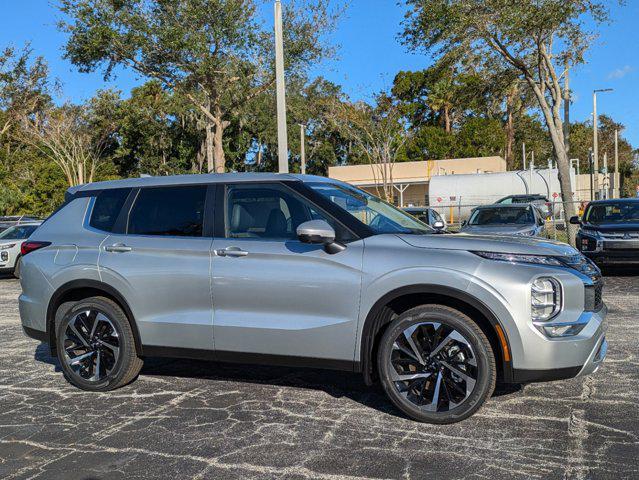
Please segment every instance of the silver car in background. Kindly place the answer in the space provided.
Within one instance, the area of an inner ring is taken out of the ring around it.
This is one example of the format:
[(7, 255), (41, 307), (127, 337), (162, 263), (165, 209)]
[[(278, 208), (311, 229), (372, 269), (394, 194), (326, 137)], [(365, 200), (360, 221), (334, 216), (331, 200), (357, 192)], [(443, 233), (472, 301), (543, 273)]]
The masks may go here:
[(145, 357), (161, 356), (336, 369), (362, 373), (366, 384), (380, 382), (391, 401), (407, 416), (423, 422), (452, 423), (471, 416), (492, 395), (496, 382), (517, 383), (563, 379), (595, 372), (607, 353), (605, 316), (600, 271), (569, 245), (531, 238), (433, 234), (432, 228), (402, 211), (353, 186), (323, 177), (268, 174), (220, 174), (132, 179), (85, 185), (68, 191), (67, 204), (45, 222), (23, 246), (20, 313), (25, 334), (50, 344), (68, 381), (84, 390), (104, 392), (126, 385), (138, 375)]
[(517, 235), (534, 237), (543, 235), (545, 228), (545, 221), (542, 212), (535, 206), (531, 204), (496, 204), (477, 207), (472, 212), (468, 221), (463, 223), (460, 231), (464, 233), (482, 235)]
[(20, 267), (21, 249), (23, 242), (27, 240), (32, 233), (37, 229), (41, 222), (36, 222), (32, 223), (23, 223), (8, 228), (0, 233), (0, 273), (4, 274), (9, 273), (19, 278), (20, 274)]

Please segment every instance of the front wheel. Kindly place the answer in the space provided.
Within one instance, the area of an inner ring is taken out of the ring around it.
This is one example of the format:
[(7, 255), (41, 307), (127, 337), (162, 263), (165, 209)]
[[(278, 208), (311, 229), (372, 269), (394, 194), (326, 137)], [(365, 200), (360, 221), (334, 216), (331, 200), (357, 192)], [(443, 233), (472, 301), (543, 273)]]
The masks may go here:
[(56, 317), (56, 332), (57, 354), (65, 376), (70, 383), (84, 390), (95, 391), (109, 391), (127, 384), (135, 378), (141, 369), (143, 362), (137, 355), (131, 325), (121, 308), (112, 300), (102, 297), (92, 297), (72, 303), (63, 304), (58, 310)]
[(452, 308), (440, 305), (424, 305), (407, 311), (393, 321), (383, 335), (378, 351), (378, 369), (383, 387), (390, 400), (403, 412), (413, 419), (428, 423), (445, 424), (458, 422), (474, 414), (492, 394), (496, 380), (495, 358), (489, 341), (477, 324), (464, 314)]

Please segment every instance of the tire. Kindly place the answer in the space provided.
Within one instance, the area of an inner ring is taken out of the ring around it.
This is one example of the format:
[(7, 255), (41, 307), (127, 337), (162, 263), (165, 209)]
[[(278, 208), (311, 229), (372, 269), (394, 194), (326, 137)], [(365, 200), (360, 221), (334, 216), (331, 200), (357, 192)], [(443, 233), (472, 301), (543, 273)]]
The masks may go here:
[(120, 388), (135, 379), (143, 365), (143, 361), (137, 355), (133, 333), (128, 319), (120, 307), (110, 299), (102, 297), (93, 297), (74, 302), (69, 302), (60, 306), (56, 314), (55, 324), (57, 355), (65, 377), (70, 383), (83, 390), (103, 392)]
[(489, 341), (477, 324), (464, 314), (450, 307), (439, 305), (423, 305), (407, 311), (397, 317), (385, 331), (379, 345), (377, 362), (380, 379), (385, 392), (394, 405), (411, 418), (421, 422), (437, 424), (448, 424), (458, 422), (472, 416), (494, 392), (496, 378), (495, 358)]
[(14, 268), (13, 275), (16, 279), (20, 279), (21, 265), (21, 256), (19, 256), (16, 260)]

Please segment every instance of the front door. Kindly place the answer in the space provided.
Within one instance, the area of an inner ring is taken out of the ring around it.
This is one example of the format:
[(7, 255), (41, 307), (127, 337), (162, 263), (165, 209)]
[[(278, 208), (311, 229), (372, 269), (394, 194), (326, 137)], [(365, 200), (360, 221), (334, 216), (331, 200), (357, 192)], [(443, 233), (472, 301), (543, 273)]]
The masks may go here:
[(203, 235), (204, 213), (208, 187), (197, 185), (193, 186), (141, 188), (127, 216), (125, 233), (109, 235), (102, 244), (99, 260), (99, 271), (103, 282), (111, 285), (122, 293), (127, 300), (137, 323), (143, 345), (147, 347), (163, 347), (214, 350), (211, 290), (210, 286), (212, 238)]
[[(224, 235), (214, 239), (213, 278), (214, 328), (216, 349), (221, 358), (233, 352), (353, 362), (362, 273), (363, 241), (350, 239), (347, 230), (305, 198), (285, 185), (277, 183), (226, 185), (223, 192), (225, 216)], [(296, 237), (296, 228), (300, 223), (319, 218), (327, 220), (335, 228), (339, 238), (347, 242), (346, 250), (333, 255), (326, 253), (321, 245), (302, 244)]]

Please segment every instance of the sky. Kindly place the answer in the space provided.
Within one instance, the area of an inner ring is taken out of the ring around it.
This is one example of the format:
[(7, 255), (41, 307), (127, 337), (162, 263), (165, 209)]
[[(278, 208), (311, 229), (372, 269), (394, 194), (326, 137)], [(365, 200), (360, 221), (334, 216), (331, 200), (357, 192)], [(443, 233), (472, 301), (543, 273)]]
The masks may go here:
[[(398, 40), (405, 9), (394, 0), (352, 0), (331, 39), (338, 47), (338, 58), (314, 67), (313, 72), (341, 85), (352, 99), (369, 99), (375, 93), (389, 88), (396, 73), (401, 70), (418, 70), (427, 67), (433, 60), (422, 53), (410, 53)], [(587, 63), (571, 72), (571, 88), (573, 92), (572, 119), (578, 121), (589, 119), (592, 111), (592, 89), (613, 88), (613, 92), (599, 95), (598, 110), (600, 114), (607, 114), (626, 125), (624, 135), (635, 148), (639, 147), (639, 35), (636, 30), (639, 20), (639, 0), (627, 0), (625, 7), (614, 7), (612, 11), (613, 22), (598, 29), (599, 37), (587, 55)], [(3, 12), (0, 22), (0, 48), (10, 45), (20, 47), (29, 41), (35, 54), (44, 56), (49, 63), (52, 75), (60, 80), (63, 88), (60, 100), (82, 101), (91, 96), (96, 90), (109, 87), (119, 89), (125, 94), (142, 81), (132, 72), (120, 69), (114, 81), (104, 82), (100, 74), (83, 74), (61, 56), (66, 36), (55, 28), (60, 15), (55, 6), (55, 0), (0, 0)], [(271, 8), (262, 8), (267, 16), (272, 12)], [(336, 6), (343, 3), (339, 0), (333, 0)]]

